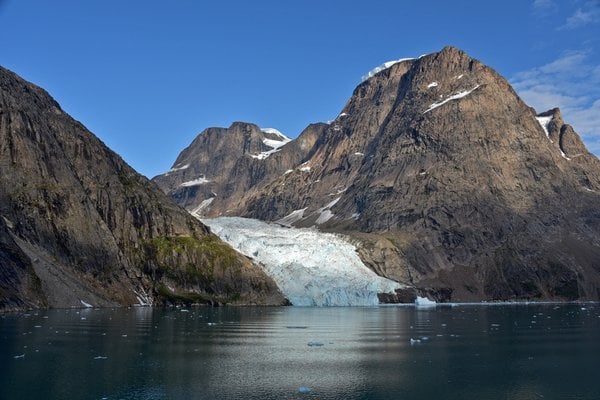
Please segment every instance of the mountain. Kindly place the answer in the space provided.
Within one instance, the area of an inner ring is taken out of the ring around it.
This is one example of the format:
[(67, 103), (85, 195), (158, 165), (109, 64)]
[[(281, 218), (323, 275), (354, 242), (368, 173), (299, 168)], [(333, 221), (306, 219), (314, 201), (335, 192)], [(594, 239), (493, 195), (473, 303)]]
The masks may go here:
[(248, 196), (249, 192), (256, 192), (265, 184), (279, 177), (303, 161), (309, 154), (319, 136), (328, 128), (328, 124), (316, 124), (308, 126), (297, 139), (292, 141), (277, 130), (270, 128), (262, 129), (251, 123), (235, 122), (228, 128), (209, 128), (202, 132), (177, 158), (172, 168), (163, 174), (152, 179), (162, 190), (195, 215), (225, 215), (244, 205), (239, 202)]
[(0, 178), (0, 311), (36, 307), (80, 307), (85, 305), (102, 306), (188, 302), (282, 304), (284, 300), (273, 281), (257, 266), (222, 242), (203, 225), (161, 192), (155, 185), (137, 173), (81, 124), (68, 116), (47, 92), (0, 67), (0, 163), (2, 174)]
[[(215, 213), (196, 209), (209, 195), (173, 197), (181, 204), (203, 216), (237, 215), (294, 226), (318, 226), (321, 230), (345, 233), (357, 243), (362, 260), (378, 274), (410, 286), (440, 301), (534, 299), (573, 300), (600, 299), (600, 161), (588, 151), (573, 128), (563, 121), (558, 108), (541, 114), (525, 104), (501, 75), (459, 49), (447, 47), (436, 53), (386, 64), (365, 77), (335, 120), (315, 132), (305, 147), (290, 141), (268, 158), (251, 160), (247, 152), (216, 153), (207, 149), (205, 135), (210, 129), (199, 135), (185, 155), (186, 161), (199, 153), (204, 165), (252, 164), (243, 174), (214, 172), (209, 178), (227, 187), (242, 187), (235, 197), (221, 196)], [(164, 190), (177, 184), (164, 176), (155, 179)], [(227, 130), (221, 130), (220, 142), (229, 141), (229, 133), (243, 124), (236, 124)], [(251, 175), (262, 167), (269, 173)], [(215, 148), (224, 144), (210, 142)], [(304, 152), (291, 151), (302, 147)]]

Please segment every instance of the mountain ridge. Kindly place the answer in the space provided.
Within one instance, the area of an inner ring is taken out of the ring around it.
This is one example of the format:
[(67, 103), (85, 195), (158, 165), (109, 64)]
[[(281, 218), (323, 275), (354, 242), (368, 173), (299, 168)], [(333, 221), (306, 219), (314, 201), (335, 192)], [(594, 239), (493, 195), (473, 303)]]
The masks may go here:
[[(563, 122), (558, 109), (539, 114), (521, 100), (508, 81), (490, 68), (455, 47), (446, 47), (439, 52), (394, 63), (358, 85), (337, 118), (319, 132), (308, 152), (281, 167), (273, 157), (261, 160), (276, 173), (264, 175), (232, 202), (226, 197), (215, 198), (204, 216), (237, 215), (302, 227), (317, 225), (323, 230), (343, 232), (363, 244), (360, 251), (366, 264), (386, 277), (436, 293), (439, 299), (460, 301), (526, 299), (599, 299), (600, 275), (599, 219), (600, 161), (587, 150), (573, 128)], [(236, 176), (229, 176), (226, 184), (236, 185)], [(293, 141), (282, 147), (278, 154), (284, 154)], [(206, 153), (205, 163), (212, 162), (211, 155)], [(539, 119), (552, 116), (545, 124)]]

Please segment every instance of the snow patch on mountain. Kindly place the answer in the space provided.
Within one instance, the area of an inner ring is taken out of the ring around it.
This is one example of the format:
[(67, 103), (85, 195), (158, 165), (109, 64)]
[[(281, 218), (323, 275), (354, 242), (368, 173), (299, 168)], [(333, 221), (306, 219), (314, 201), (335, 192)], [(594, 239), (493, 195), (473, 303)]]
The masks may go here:
[(181, 187), (187, 187), (196, 186), (204, 184), (211, 182), (203, 176), (193, 180), (184, 182), (179, 185)]
[(274, 128), (260, 128), (262, 132), (279, 136), (282, 140), (286, 141), (290, 141), (291, 139), (284, 134), (278, 130)]
[(413, 60), (416, 58), (401, 58), (401, 59), (389, 61), (382, 64), (376, 67), (371, 70), (366, 74), (361, 77), (361, 83), (371, 78), (380, 72), (391, 67), (396, 64), (405, 61)]
[(295, 223), (301, 220), (304, 216), (304, 212), (305, 212), (307, 208), (302, 208), (304, 209), (295, 210), (291, 212), (291, 213), (280, 219), (274, 222), (281, 225), (290, 227)]
[(270, 150), (260, 153), (256, 155), (251, 155), (251, 157), (257, 159), (262, 160), (279, 151), (281, 147), (290, 142), (292, 140), (286, 136), (279, 131), (273, 128), (261, 128), (262, 132), (273, 134), (281, 138), (278, 140), (265, 138), (262, 140), (265, 145), (272, 148)]
[(202, 201), (198, 206), (191, 211), (190, 212), (193, 216), (198, 217), (196, 218), (202, 217), (202, 213), (206, 208), (210, 206), (210, 204), (214, 201), (215, 197), (211, 197)]
[(554, 142), (550, 139), (549, 134), (548, 126), (551, 121), (552, 121), (553, 117), (554, 116), (546, 116), (544, 117), (536, 117), (536, 119), (543, 129), (548, 139), (552, 142)]
[(215, 233), (237, 250), (261, 263), (266, 273), (273, 278), (285, 296), (296, 306), (366, 306), (379, 304), (377, 293), (391, 293), (403, 286), (396, 282), (379, 276), (363, 264), (357, 254), (355, 247), (339, 235), (319, 232), (314, 229), (285, 228), (257, 220), (235, 217), (222, 217), (202, 220)]
[(190, 164), (186, 164), (180, 167), (174, 167), (170, 169), (162, 175), (168, 175), (174, 172), (175, 172), (189, 168)]
[(438, 82), (433, 82), (429, 84), (428, 83), (427, 88), (430, 88), (438, 86)]
[(436, 102), (430, 105), (430, 107), (422, 113), (424, 114), (436, 108), (437, 108), (450, 101), (460, 99), (468, 95), (481, 86), (479, 85), (478, 85), (473, 88), (469, 90), (464, 90), (457, 93), (439, 102)]
[[(555, 143), (550, 139), (549, 135), (549, 131), (548, 128), (549, 124), (553, 119), (552, 115), (548, 116), (536, 116), (536, 119), (543, 129), (548, 139), (551, 143)], [(559, 149), (561, 156), (565, 159), (569, 161), (571, 160), (564, 152), (559, 146)]]

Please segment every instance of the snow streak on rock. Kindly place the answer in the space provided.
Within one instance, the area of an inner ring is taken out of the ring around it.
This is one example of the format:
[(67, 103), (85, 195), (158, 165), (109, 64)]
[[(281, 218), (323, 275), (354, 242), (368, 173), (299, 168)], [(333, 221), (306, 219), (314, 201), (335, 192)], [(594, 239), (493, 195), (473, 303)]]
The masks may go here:
[(431, 104), (429, 108), (425, 111), (422, 113), (424, 114), (436, 108), (437, 108), (450, 101), (460, 99), (468, 95), (478, 88), (480, 86), (478, 85), (473, 88), (469, 90), (461, 91), (456, 94), (449, 97), (439, 102), (438, 102)]
[(323, 233), (310, 229), (285, 228), (253, 219), (222, 217), (202, 220), (215, 233), (237, 250), (261, 263), (268, 275), (272, 277), (283, 293), (296, 306), (365, 306), (378, 304), (377, 293), (390, 292), (402, 286), (395, 282), (379, 276), (365, 266), (356, 253), (356, 248), (338, 235)]

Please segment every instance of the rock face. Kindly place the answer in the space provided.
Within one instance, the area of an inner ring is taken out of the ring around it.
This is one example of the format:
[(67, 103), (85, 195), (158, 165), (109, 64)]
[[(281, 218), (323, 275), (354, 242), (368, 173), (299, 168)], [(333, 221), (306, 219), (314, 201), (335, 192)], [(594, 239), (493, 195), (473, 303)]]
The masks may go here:
[(203, 225), (175, 204), (153, 184), (137, 173), (80, 124), (64, 113), (59, 106), (45, 91), (23, 80), (8, 70), (0, 68), (0, 163), (2, 174), (0, 181), (0, 310), (47, 306), (54, 307), (81, 306), (85, 303), (98, 306), (169, 302), (213, 302), (279, 304), (284, 301), (272, 280), (250, 261), (223, 243)]
[[(295, 165), (285, 164), (276, 173), (264, 175), (259, 184), (236, 199), (232, 207), (227, 199), (221, 199), (234, 214), (299, 226), (317, 225), (324, 230), (344, 232), (361, 244), (361, 257), (374, 271), (442, 300), (468, 301), (474, 300), (546, 299), (567, 300), (600, 299), (600, 161), (589, 153), (572, 127), (564, 123), (557, 109), (538, 115), (520, 99), (506, 80), (493, 70), (456, 48), (448, 47), (436, 53), (395, 63), (361, 83), (337, 118), (320, 132), (309, 151), (303, 154)], [(227, 184), (237, 185), (236, 177), (229, 175)]]
[(314, 146), (317, 139), (328, 126), (324, 124), (315, 124), (310, 126), (293, 142), (275, 129), (261, 129), (253, 124), (237, 122), (226, 128), (210, 128), (202, 132), (178, 157), (171, 170), (152, 179), (163, 191), (171, 196), (182, 206), (188, 209), (193, 215), (202, 216), (232, 215), (245, 205), (241, 201), (251, 193), (258, 191), (265, 184), (278, 178), (307, 158)]

